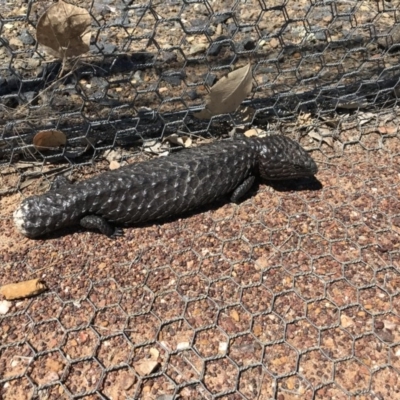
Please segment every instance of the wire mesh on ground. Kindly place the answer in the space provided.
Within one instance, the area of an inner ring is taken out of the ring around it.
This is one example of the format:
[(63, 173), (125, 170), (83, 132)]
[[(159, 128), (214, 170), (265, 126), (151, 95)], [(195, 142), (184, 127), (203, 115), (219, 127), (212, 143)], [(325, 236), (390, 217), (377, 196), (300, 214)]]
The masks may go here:
[[(398, 94), (399, 90), (399, 1), (280, 1), (266, 2), (258, 1), (75, 2), (89, 11), (91, 19), (90, 51), (73, 60), (52, 60), (34, 38), (39, 18), (51, 2), (0, 3), (0, 122), (1, 196), (0, 221), (0, 285), (40, 277), (50, 290), (34, 298), (10, 302), (0, 320), (0, 397), (7, 399), (174, 399), (399, 399), (400, 347), (400, 155)], [(13, 228), (11, 216), (22, 196), (40, 193), (55, 174), (69, 172), (77, 179), (108, 169), (104, 151), (114, 149), (121, 155), (119, 160), (148, 158), (137, 146), (145, 140), (160, 140), (173, 133), (189, 136), (196, 142), (223, 137), (233, 128), (258, 127), (294, 137), (317, 159), (322, 190), (295, 190), (281, 183), (273, 188), (263, 184), (242, 204), (218, 204), (193, 215), (159, 224), (125, 230), (124, 238), (113, 241), (89, 232), (73, 231), (66, 235), (35, 241), (20, 237)], [(244, 103), (255, 111), (248, 120), (238, 113), (201, 120), (194, 117), (214, 83), (232, 69), (251, 62), (254, 91)], [(67, 138), (66, 145), (44, 152), (32, 145), (35, 133), (48, 130), (60, 130)]]

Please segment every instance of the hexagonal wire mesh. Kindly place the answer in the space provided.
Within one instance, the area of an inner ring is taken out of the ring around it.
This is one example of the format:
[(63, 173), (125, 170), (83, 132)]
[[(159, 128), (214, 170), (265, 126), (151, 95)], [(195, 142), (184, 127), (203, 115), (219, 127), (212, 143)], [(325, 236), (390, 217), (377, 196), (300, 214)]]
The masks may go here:
[[(399, 58), (400, 23), (398, 17), (399, 1), (286, 1), (282, 0), (194, 1), (75, 1), (76, 5), (88, 9), (91, 19), (90, 51), (68, 66), (50, 58), (35, 41), (35, 26), (50, 1), (16, 3), (0, 0), (0, 82), (1, 236), (0, 251), (1, 284), (37, 278), (44, 280), (50, 291), (34, 298), (2, 303), (0, 322), (0, 398), (5, 399), (262, 399), (400, 399), (400, 223)], [(113, 242), (94, 233), (76, 232), (33, 242), (16, 234), (10, 216), (23, 195), (38, 193), (54, 175), (70, 170), (77, 179), (107, 168), (108, 162), (95, 162), (109, 149), (116, 149), (123, 158), (146, 159), (136, 146), (139, 141), (159, 139), (178, 131), (200, 141), (202, 137), (218, 138), (236, 125), (259, 127), (294, 137), (311, 152), (319, 165), (320, 190), (262, 186), (240, 205), (224, 204), (181, 219), (126, 230), (124, 238)], [(245, 103), (256, 111), (249, 122), (228, 114), (207, 121), (194, 119), (192, 111), (198, 109), (210, 87), (233, 66), (240, 67), (250, 60), (253, 68), (253, 93)], [(67, 146), (45, 153), (32, 147), (33, 134), (48, 129), (60, 129), (68, 138)]]

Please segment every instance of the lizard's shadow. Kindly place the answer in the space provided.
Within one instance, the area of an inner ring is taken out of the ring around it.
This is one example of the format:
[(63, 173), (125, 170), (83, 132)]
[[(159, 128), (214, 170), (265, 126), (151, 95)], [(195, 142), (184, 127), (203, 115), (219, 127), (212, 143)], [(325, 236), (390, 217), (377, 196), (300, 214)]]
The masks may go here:
[(296, 191), (304, 191), (302, 190), (314, 191), (321, 190), (323, 186), (321, 182), (315, 177), (306, 177), (300, 178), (290, 180), (274, 181), (264, 181), (275, 190), (279, 192)]
[[(314, 191), (319, 190), (323, 187), (320, 181), (314, 177), (307, 178), (299, 178), (291, 180), (277, 181), (268, 181), (257, 178), (250, 190), (243, 196), (239, 203), (242, 203), (250, 198), (254, 197), (259, 190), (260, 184), (264, 183), (271, 187), (278, 192), (301, 191), (310, 190)], [(126, 226), (123, 228), (141, 228), (164, 224), (173, 222), (179, 219), (187, 219), (195, 215), (211, 211), (215, 211), (231, 201), (229, 196), (225, 196), (213, 202), (213, 203), (201, 206), (193, 210), (187, 211), (181, 214), (166, 218), (135, 224), (131, 226)], [(71, 233), (87, 231), (87, 230), (78, 226), (73, 226), (71, 227), (67, 227), (54, 232), (52, 232), (40, 238), (41, 239), (56, 239)]]

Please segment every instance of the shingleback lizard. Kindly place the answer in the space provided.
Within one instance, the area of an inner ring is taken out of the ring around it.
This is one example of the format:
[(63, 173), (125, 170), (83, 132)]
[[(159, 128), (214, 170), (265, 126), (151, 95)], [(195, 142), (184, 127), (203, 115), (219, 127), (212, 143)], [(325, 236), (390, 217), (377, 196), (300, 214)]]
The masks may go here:
[(147, 221), (170, 217), (209, 203), (226, 195), (230, 196), (231, 201), (236, 202), (250, 189), (256, 176), (269, 180), (280, 180), (311, 176), (317, 173), (317, 167), (314, 161), (299, 144), (288, 138), (278, 135), (273, 135), (262, 138), (243, 138), (217, 142), (178, 152), (169, 156), (129, 165), (116, 170), (106, 172), (86, 180), (73, 184), (56, 182), (46, 194), (25, 198), (14, 213), (14, 222), (21, 233), (32, 239), (65, 227), (79, 224), (86, 229), (96, 229), (108, 236), (118, 236), (123, 231), (115, 226), (127, 226)]

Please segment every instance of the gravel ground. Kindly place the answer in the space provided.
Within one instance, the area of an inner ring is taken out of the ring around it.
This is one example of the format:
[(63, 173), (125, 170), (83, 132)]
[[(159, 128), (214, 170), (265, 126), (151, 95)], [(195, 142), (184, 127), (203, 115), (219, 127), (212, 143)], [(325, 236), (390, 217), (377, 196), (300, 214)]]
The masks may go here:
[(386, 134), (378, 133), (398, 125), (398, 113), (389, 124), (366, 123), (360, 130), (355, 122), (343, 130), (342, 138), (359, 135), (360, 143), (342, 146), (342, 152), (333, 157), (331, 148), (324, 144), (312, 153), (321, 168), (317, 176), (323, 186), (321, 190), (284, 191), (261, 185), (257, 193), (239, 205), (224, 204), (188, 217), (146, 227), (125, 229), (125, 236), (114, 241), (95, 233), (79, 231), (64, 232), (60, 237), (34, 241), (21, 237), (12, 226), (11, 214), (21, 196), (17, 194), (1, 198), (1, 284), (42, 277), (50, 290), (33, 299), (12, 302), (10, 310), (1, 320), (0, 378), (6, 379), (1, 392), (4, 399), (26, 399), (37, 389), (42, 398), (62, 398), (87, 394), (86, 398), (123, 398), (164, 399), (179, 395), (182, 399), (205, 399), (224, 394), (226, 399), (312, 399), (387, 399), (399, 399), (400, 337), (400, 185), (400, 138), (398, 133)]

